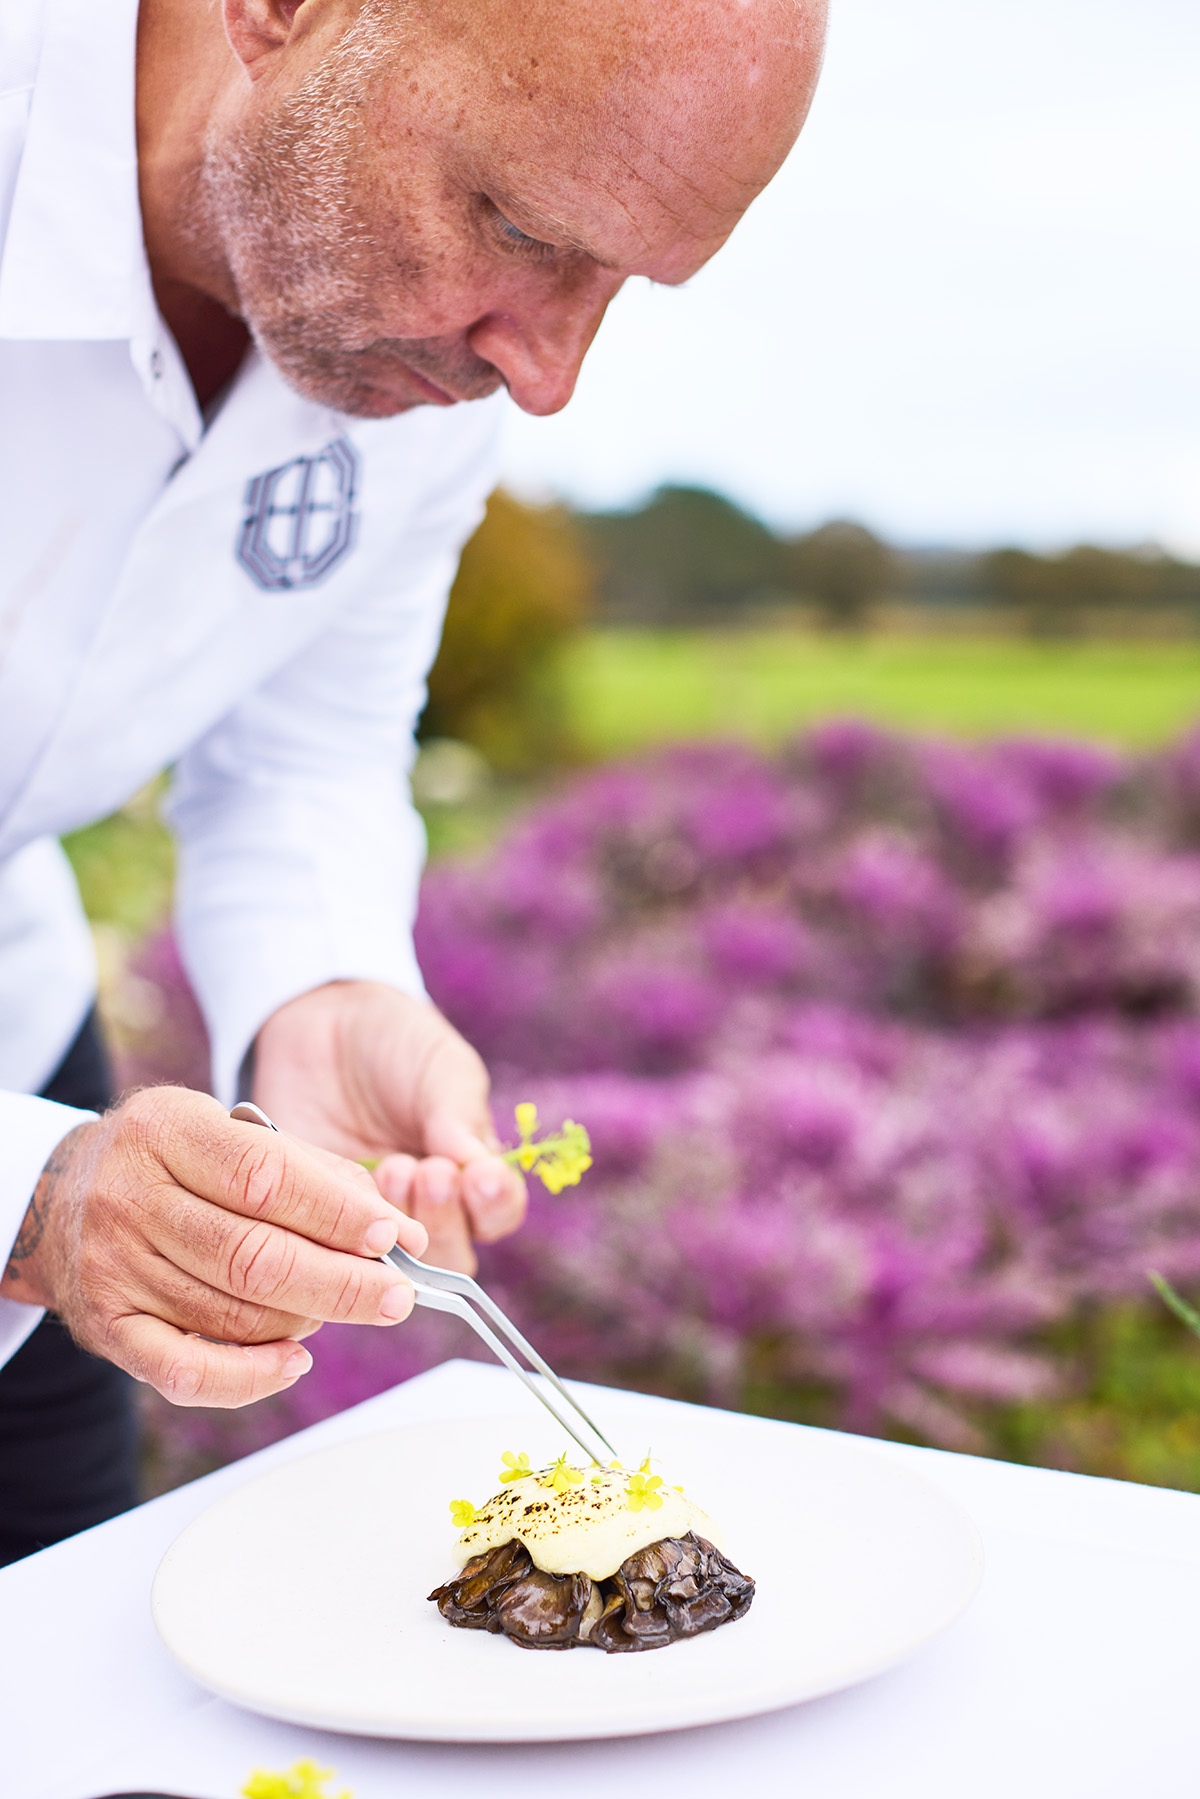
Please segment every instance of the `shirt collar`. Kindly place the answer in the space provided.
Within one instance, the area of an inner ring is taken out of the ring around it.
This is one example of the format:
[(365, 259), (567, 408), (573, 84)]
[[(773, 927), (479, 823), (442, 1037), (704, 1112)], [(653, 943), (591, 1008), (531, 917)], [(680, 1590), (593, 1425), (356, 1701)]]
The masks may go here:
[[(193, 389), (174, 339), (158, 313), (145, 251), (139, 196), (135, 120), (137, 0), (44, 0), (45, 31), (9, 222), (0, 257), (0, 338), (52, 341), (129, 340), (131, 360), (151, 405), (175, 428), (186, 450), (194, 450), (205, 430)], [(257, 369), (258, 358), (250, 356), (235, 384), (255, 373), (254, 392), (274, 391), (277, 411), (294, 436), (323, 442), (345, 430), (348, 421), (340, 414), (292, 395), (274, 370)]]
[(42, 340), (131, 338), (145, 329), (155, 311), (143, 243), (138, 193), (134, 93), (137, 0), (46, 0), (45, 32), (0, 271), (0, 336)]

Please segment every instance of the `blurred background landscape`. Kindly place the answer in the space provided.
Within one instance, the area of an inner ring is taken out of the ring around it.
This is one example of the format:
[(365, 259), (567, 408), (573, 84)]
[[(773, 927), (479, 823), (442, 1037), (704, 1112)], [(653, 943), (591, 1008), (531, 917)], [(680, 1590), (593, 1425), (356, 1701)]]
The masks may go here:
[[(604, 327), (574, 402), (555, 420), (513, 419), (504, 481), (462, 563), (424, 718), (414, 788), (431, 839), (418, 942), (431, 993), (491, 1062), (502, 1136), (520, 1099), (589, 1126), (597, 1161), (580, 1188), (534, 1197), (527, 1231), (483, 1255), (482, 1278), (562, 1372), (793, 1418), (1135, 1480), (1200, 1488), (1200, 1347), (1149, 1289), (1152, 1268), (1192, 1294), (1200, 1284), (1200, 503), (1186, 175), (1199, 148), (1190, 74), (1200, 52), (1200, 15), (1180, 0), (1018, 0), (1012, 5), (841, 0), (819, 102), (797, 153), (714, 265), (679, 293), (632, 285)], [(123, 1081), (207, 1081), (204, 1037), (169, 935), (172, 853), (153, 788), (67, 843), (96, 932), (106, 1017)], [(455, 1354), (475, 1353), (451, 1319), (421, 1317), (395, 1332), (322, 1331), (313, 1372), (289, 1394), (240, 1414), (177, 1412), (151, 1399), (149, 1485), (160, 1489)]]

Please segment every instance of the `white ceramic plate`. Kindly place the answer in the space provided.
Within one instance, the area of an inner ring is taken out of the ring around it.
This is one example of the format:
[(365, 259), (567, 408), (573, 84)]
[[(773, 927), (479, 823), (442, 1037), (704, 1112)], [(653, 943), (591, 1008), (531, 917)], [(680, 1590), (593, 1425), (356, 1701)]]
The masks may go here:
[[(759, 1584), (745, 1619), (660, 1651), (609, 1656), (586, 1647), (558, 1653), (525, 1651), (499, 1636), (451, 1628), (425, 1596), (453, 1573), (448, 1500), (462, 1496), (481, 1504), (496, 1488), (502, 1450), (528, 1450), (536, 1467), (565, 1447), (554, 1427), (525, 1415), (413, 1426), (347, 1442), (273, 1469), (218, 1502), (185, 1529), (160, 1564), (151, 1598), (156, 1626), (167, 1648), (198, 1682), (229, 1700), (275, 1718), (362, 1735), (462, 1742), (585, 1739), (653, 1732), (761, 1713), (853, 1684), (905, 1658), (954, 1619), (970, 1599), (982, 1573), (982, 1549), (974, 1526), (956, 1503), (894, 1461), (836, 1436), (716, 1413), (664, 1411), (650, 1426), (663, 1473), (687, 1488), (723, 1528), (731, 1558)], [(613, 1418), (610, 1433), (628, 1458), (645, 1453), (648, 1420)]]

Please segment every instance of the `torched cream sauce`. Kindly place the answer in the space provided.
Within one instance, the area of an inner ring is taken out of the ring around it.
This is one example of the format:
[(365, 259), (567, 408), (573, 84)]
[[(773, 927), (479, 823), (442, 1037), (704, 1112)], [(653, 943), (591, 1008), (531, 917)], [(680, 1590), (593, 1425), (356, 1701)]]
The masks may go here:
[(524, 1544), (537, 1568), (552, 1574), (584, 1573), (598, 1581), (613, 1575), (629, 1555), (661, 1539), (695, 1533), (723, 1551), (724, 1539), (702, 1508), (667, 1484), (657, 1489), (663, 1504), (631, 1511), (628, 1500), (628, 1471), (584, 1469), (584, 1481), (559, 1494), (536, 1473), (513, 1482), (489, 1500), (459, 1537), (455, 1550), (460, 1569), (473, 1557), (516, 1539)]

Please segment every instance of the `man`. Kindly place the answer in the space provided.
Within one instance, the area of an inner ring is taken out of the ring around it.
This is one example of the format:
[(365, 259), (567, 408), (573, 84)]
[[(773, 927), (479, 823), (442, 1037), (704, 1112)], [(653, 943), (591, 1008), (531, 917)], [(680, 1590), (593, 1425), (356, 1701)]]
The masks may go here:
[[(311, 1364), (301, 1340), (330, 1319), (389, 1325), (408, 1313), (412, 1289), (374, 1258), (393, 1244), (469, 1266), (472, 1246), (517, 1226), (523, 1190), (495, 1152), (482, 1063), (425, 999), (408, 936), (422, 845), (403, 782), (454, 561), (493, 481), (497, 391), (538, 415), (563, 406), (607, 304), (630, 274), (682, 283), (712, 255), (787, 153), (808, 108), (820, 58), (821, 0), (142, 0), (12, 0), (0, 17), (0, 493), (5, 515), (0, 601), (0, 1246), (7, 1262), (0, 1305), (0, 1554), (11, 1557), (109, 1514), (133, 1496), (124, 1370), (181, 1403), (240, 1405), (288, 1385)], [(172, 763), (181, 942), (213, 1036), (215, 1099), (165, 1088), (108, 1109), (91, 1024), (90, 944), (56, 835), (107, 811)], [(277, 1137), (229, 1119), (225, 1107), (243, 1091), (291, 1133)], [(716, 346), (706, 380), (736, 380), (737, 343)], [(382, 1157), (375, 1182), (348, 1158)]]

